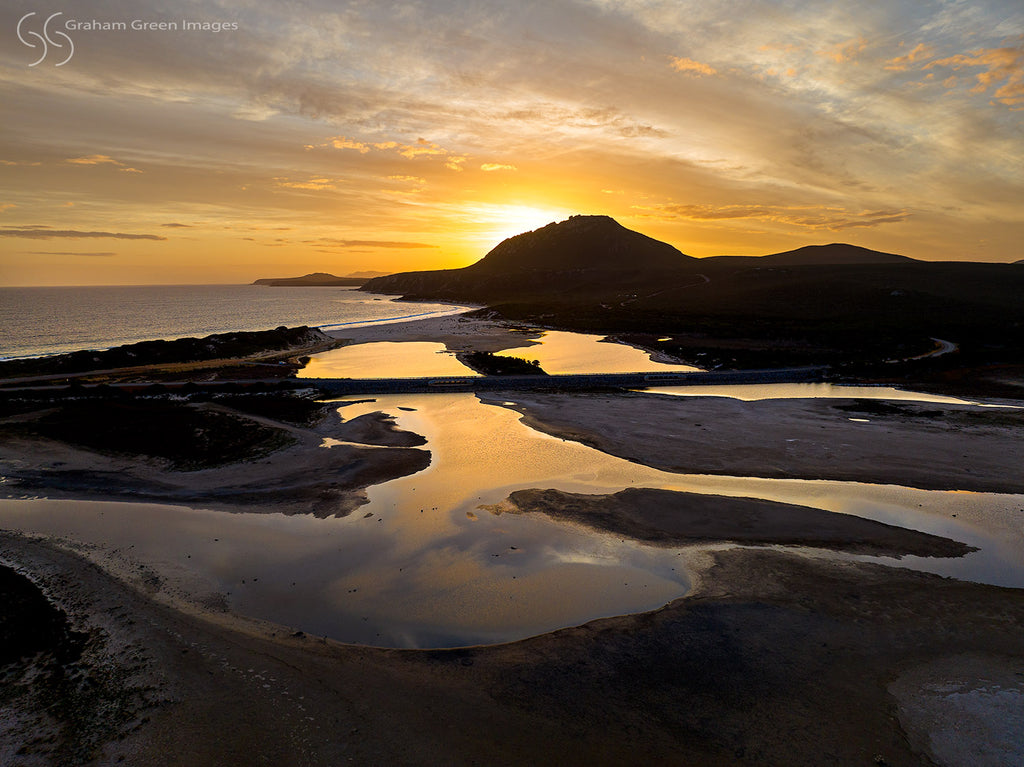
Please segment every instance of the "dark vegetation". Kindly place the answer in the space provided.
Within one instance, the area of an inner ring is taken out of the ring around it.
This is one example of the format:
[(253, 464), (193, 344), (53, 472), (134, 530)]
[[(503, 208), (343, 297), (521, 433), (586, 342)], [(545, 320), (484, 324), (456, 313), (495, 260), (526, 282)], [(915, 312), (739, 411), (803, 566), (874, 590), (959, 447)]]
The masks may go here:
[(332, 340), (316, 329), (303, 326), (292, 328), (282, 326), (273, 330), (216, 334), (205, 337), (146, 341), (117, 347), (103, 351), (80, 351), (47, 357), (0, 362), (0, 378), (66, 374), (129, 367), (241, 358), (264, 353), (282, 352), (319, 343), (328, 343)]
[(0, 565), (0, 667), (39, 653), (52, 653), (61, 661), (76, 660), (80, 655), (83, 642), (83, 636), (71, 630), (66, 615), (51, 604), (33, 582), (9, 567)]
[(540, 367), (538, 360), (528, 360), (517, 357), (497, 355), (490, 352), (482, 352), (478, 351), (458, 355), (459, 359), (470, 368), (484, 375), (500, 376), (505, 375), (548, 375)]
[(587, 332), (634, 336), (647, 348), (657, 349), (705, 367), (747, 368), (830, 363), (856, 375), (891, 375), (899, 370), (887, 361), (908, 359), (934, 350), (933, 337), (958, 343), (960, 352), (921, 362), (931, 368), (1024, 363), (1024, 269), (1015, 264), (919, 261), (840, 244), (807, 248), (771, 256), (695, 259), (644, 243), (607, 217), (580, 217), (505, 241), (479, 262), (465, 269), (401, 274), (370, 280), (364, 289), (419, 298), (471, 301), (489, 305), (477, 315)]
[(278, 394), (230, 395), (214, 395), (192, 396), (191, 401), (207, 400), (250, 414), (298, 426), (313, 426), (336, 407), (301, 396), (290, 396)]
[[(21, 416), (0, 425), (0, 437), (44, 437), (110, 455), (144, 456), (166, 461), (173, 470), (186, 471), (213, 467), (256, 458), (292, 444), (294, 439), (284, 430), (264, 425), (234, 414), (220, 411), (201, 401), (191, 402), (158, 398), (136, 398), (124, 396), (55, 399), (44, 409), (28, 410), (28, 400), (18, 400), (12, 408), (22, 412)], [(277, 407), (290, 417), (312, 417), (311, 409), (301, 405), (266, 402), (257, 404), (255, 396), (238, 403), (241, 407), (269, 412)]]

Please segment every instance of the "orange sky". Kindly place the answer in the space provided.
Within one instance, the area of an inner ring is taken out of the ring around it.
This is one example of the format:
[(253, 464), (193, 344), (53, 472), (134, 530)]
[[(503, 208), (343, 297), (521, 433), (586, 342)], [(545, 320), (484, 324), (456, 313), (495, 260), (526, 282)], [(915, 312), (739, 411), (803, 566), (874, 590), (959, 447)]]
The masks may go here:
[[(27, 42), (39, 41), (46, 18), (25, 2), (0, 9), (0, 24), (13, 42), (0, 51), (0, 284), (240, 283), (267, 276), (458, 267), (474, 262), (504, 237), (579, 213), (607, 215), (693, 255), (762, 254), (838, 240), (924, 259), (1010, 261), (1024, 258), (1024, 14), (1018, 1), (853, 3), (653, 0), (372, 4), (256, 0), (245, 7), (124, 1), (79, 3), (49, 21), (46, 57), (16, 38), (18, 23)], [(230, 22), (238, 29), (147, 31), (83, 28), (133, 20)]]

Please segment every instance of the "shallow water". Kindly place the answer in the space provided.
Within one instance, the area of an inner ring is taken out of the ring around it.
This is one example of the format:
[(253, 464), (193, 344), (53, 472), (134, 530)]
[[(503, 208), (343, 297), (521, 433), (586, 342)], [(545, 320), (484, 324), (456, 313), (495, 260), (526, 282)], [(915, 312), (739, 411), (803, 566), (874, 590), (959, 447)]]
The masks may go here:
[(396, 378), (442, 376), (477, 376), (476, 372), (461, 363), (442, 343), (428, 342), (374, 342), (343, 347), (312, 356), (309, 363), (297, 374), (302, 378)]
[(636, 372), (676, 372), (695, 371), (700, 369), (691, 366), (658, 362), (652, 360), (647, 352), (624, 344), (604, 341), (605, 336), (558, 331), (544, 331), (542, 336), (533, 343), (499, 352), (500, 355), (524, 358), (530, 360), (538, 360), (542, 369), (549, 374), (623, 373)]
[(772, 383), (752, 385), (711, 385), (655, 387), (642, 390), (649, 393), (679, 396), (716, 396), (750, 401), (768, 399), (818, 398), (855, 398), (927, 402), (943, 404), (975, 405), (979, 403), (948, 396), (909, 391), (887, 386), (861, 386), (824, 383)]
[(429, 469), (369, 489), (370, 504), (341, 520), (259, 513), (237, 514), (154, 505), (43, 500), (0, 502), (0, 526), (58, 536), (99, 548), (92, 555), (126, 567), (149, 566), (165, 579), (164, 593), (200, 602), (219, 594), (234, 611), (344, 641), (385, 646), (424, 647), (452, 646), (513, 640), (600, 617), (653, 609), (685, 593), (689, 587), (688, 562), (694, 552), (710, 547), (657, 548), (571, 525), (556, 524), (539, 515), (494, 515), (480, 506), (497, 503), (515, 489), (537, 487), (598, 494), (642, 486), (771, 499), (854, 514), (950, 537), (983, 548), (964, 558), (947, 560), (906, 557), (897, 564), (984, 582), (1024, 588), (1024, 496), (926, 491), (855, 483), (675, 475), (645, 467), (528, 429), (512, 409), (482, 404), (471, 394), (388, 395), (342, 408), (345, 419), (380, 410), (395, 417), (400, 427), (425, 435), (433, 457)]

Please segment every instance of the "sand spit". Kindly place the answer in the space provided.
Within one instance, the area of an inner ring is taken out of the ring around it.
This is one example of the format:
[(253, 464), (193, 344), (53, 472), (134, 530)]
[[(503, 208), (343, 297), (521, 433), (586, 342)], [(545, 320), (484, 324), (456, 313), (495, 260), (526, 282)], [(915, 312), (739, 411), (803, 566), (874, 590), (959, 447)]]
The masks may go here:
[(529, 328), (518, 328), (508, 324), (457, 315), (446, 316), (364, 326), (356, 328), (329, 328), (324, 332), (329, 336), (356, 344), (391, 341), (443, 343), (452, 352), (470, 351), (497, 352), (526, 345), (541, 334), (540, 330)]
[(52, 439), (17, 437), (0, 441), (0, 467), (6, 497), (45, 495), (51, 498), (138, 500), (235, 511), (345, 516), (366, 502), (365, 488), (424, 469), (430, 464), (430, 452), (413, 448), (424, 443), (420, 436), (396, 430), (386, 418), (366, 418), (345, 422), (332, 411), (313, 426), (301, 426), (215, 404), (201, 403), (196, 407), (211, 408), (251, 424), (272, 428), (288, 436), (290, 445), (255, 459), (190, 471), (176, 470), (165, 461), (153, 460), (143, 456), (102, 453)]
[(845, 514), (838, 514), (814, 508), (751, 498), (739, 498), (646, 488), (630, 488), (610, 495), (591, 495), (536, 489), (515, 491), (502, 503), (484, 508), (494, 513), (541, 513), (559, 521), (568, 521), (658, 545), (679, 545), (696, 542), (727, 541), (749, 544), (776, 544), (815, 547), (856, 553), (898, 557), (908, 554), (929, 557), (959, 557), (976, 549), (953, 540)]
[[(673, 765), (798, 764), (954, 764), (935, 755), (928, 735), (948, 733), (948, 717), (920, 711), (936, 705), (931, 664), (954, 664), (960, 693), (985, 692), (994, 677), (1011, 682), (1024, 672), (1024, 593), (872, 565), (828, 562), (763, 550), (718, 551), (695, 594), (652, 613), (607, 619), (508, 645), (441, 651), (395, 651), (345, 646), (259, 623), (187, 615), (152, 600), (139, 583), (116, 580), (76, 554), (47, 543), (4, 534), (0, 539), (0, 559), (28, 572), (77, 630), (93, 638), (92, 654), (76, 668), (83, 689), (121, 679), (123, 692), (113, 713), (104, 708), (108, 727), (88, 741), (77, 739), (83, 716), (25, 691), (24, 682), (43, 659), (26, 659), (4, 667), (5, 712), (1, 739), (13, 765), (56, 763), (72, 746), (101, 764), (164, 765), (268, 764), (281, 765), (396, 764), (669, 764)], [(982, 718), (970, 737), (983, 739), (1011, 764), (1020, 745), (989, 739)], [(957, 663), (965, 655), (975, 660), (969, 667)]]
[(642, 393), (502, 393), (479, 395), (484, 402), (509, 406), (523, 413), (527, 425), (554, 436), (578, 441), (607, 453), (671, 472), (776, 478), (823, 479), (900, 485), (937, 490), (966, 490), (1011, 493), (1024, 492), (1018, 452), (1024, 433), (1024, 411), (914, 402), (880, 404), (864, 400), (824, 400), (816, 399), (743, 401), (718, 397), (684, 398)]

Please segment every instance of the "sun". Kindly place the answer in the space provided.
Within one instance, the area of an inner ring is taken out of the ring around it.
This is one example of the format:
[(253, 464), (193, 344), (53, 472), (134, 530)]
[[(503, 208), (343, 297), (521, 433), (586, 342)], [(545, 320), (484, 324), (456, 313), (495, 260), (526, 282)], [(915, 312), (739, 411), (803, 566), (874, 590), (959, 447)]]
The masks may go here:
[(548, 224), (566, 219), (572, 212), (555, 208), (508, 204), (479, 204), (464, 212), (472, 217), (474, 233), (473, 238), (489, 249), (507, 238), (542, 227)]

